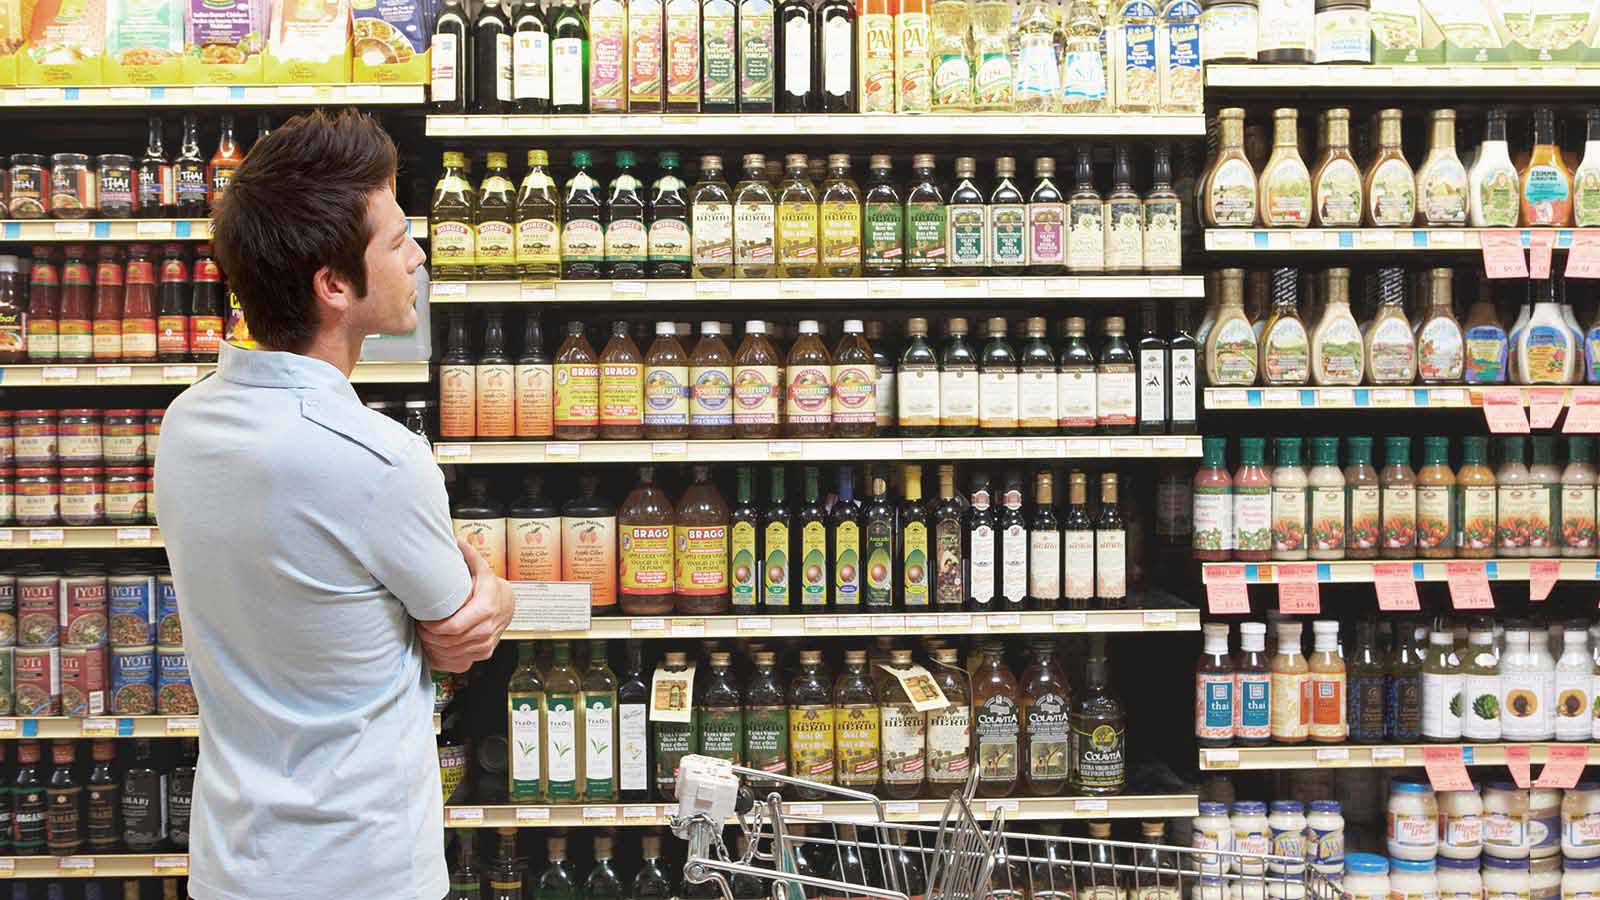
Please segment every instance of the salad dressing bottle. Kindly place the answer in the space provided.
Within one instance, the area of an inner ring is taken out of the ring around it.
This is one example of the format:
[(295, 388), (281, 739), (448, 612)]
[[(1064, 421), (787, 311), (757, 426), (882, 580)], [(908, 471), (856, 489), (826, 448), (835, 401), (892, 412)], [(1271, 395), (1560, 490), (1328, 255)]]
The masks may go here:
[(1532, 464), (1529, 468), (1529, 483), (1527, 491), (1529, 513), (1526, 517), (1529, 531), (1528, 556), (1549, 557), (1557, 555), (1554, 527), (1562, 519), (1559, 504), (1561, 496), (1561, 470), (1554, 465), (1554, 438), (1549, 435), (1536, 435), (1531, 438)]
[(1478, 151), (1469, 175), (1470, 193), (1470, 224), (1474, 227), (1515, 227), (1518, 223), (1520, 187), (1518, 173), (1510, 158), (1507, 136), (1507, 114), (1503, 108), (1493, 108), (1488, 113), (1485, 138)]
[(1493, 285), (1487, 278), (1479, 280), (1477, 297), (1469, 308), (1464, 339), (1463, 379), (1468, 385), (1506, 384), (1507, 372), (1508, 335), (1500, 320), (1493, 301)]
[(1419, 329), (1417, 343), (1418, 373), (1420, 381), (1425, 384), (1455, 384), (1462, 380), (1463, 373), (1464, 341), (1460, 325), (1455, 318), (1452, 307), (1452, 270), (1448, 268), (1434, 268), (1430, 274), (1430, 308)]
[(1600, 226), (1600, 108), (1591, 107), (1586, 114), (1586, 139), (1583, 158), (1572, 178), (1573, 198), (1572, 202), (1574, 223), (1579, 228)]
[(1575, 371), (1576, 342), (1556, 299), (1553, 279), (1542, 279), (1535, 284), (1537, 298), (1527, 324), (1516, 333), (1515, 352), (1521, 384), (1539, 385), (1569, 383)]
[(1553, 109), (1542, 107), (1535, 111), (1534, 120), (1533, 148), (1526, 166), (1521, 173), (1521, 224), (1525, 226), (1567, 227), (1572, 223), (1572, 178), (1556, 140)]
[(1313, 383), (1321, 386), (1360, 385), (1364, 370), (1364, 350), (1361, 330), (1350, 309), (1349, 296), (1350, 271), (1345, 268), (1333, 268), (1326, 271), (1323, 312), (1311, 338), (1311, 377)]
[(1415, 219), (1417, 202), (1415, 176), (1402, 151), (1402, 112), (1398, 109), (1384, 109), (1379, 116), (1379, 148), (1364, 180), (1364, 191), (1366, 198), (1366, 225), (1376, 227), (1409, 227)]
[(1457, 531), (1457, 555), (1463, 558), (1487, 559), (1494, 557), (1496, 550), (1496, 496), (1497, 490), (1495, 474), (1485, 463), (1487, 456), (1487, 438), (1483, 436), (1465, 436), (1463, 440), (1462, 464), (1456, 473), (1456, 487), (1457, 509), (1455, 519)]
[(1455, 140), (1456, 112), (1452, 109), (1438, 109), (1431, 114), (1431, 137), (1429, 151), (1416, 177), (1416, 195), (1421, 225), (1428, 227), (1463, 226), (1467, 223), (1469, 196), (1467, 172), (1456, 153)]
[(1417, 510), (1417, 479), (1410, 465), (1411, 438), (1402, 436), (1391, 436), (1385, 439), (1385, 467), (1381, 474), (1381, 522), (1382, 534), (1380, 552), (1384, 558), (1409, 559), (1416, 554)]
[(1312, 437), (1312, 467), (1307, 475), (1309, 494), (1309, 558), (1317, 560), (1336, 560), (1345, 558), (1346, 492), (1345, 478), (1337, 463), (1338, 437)]
[(1416, 474), (1416, 538), (1417, 556), (1430, 559), (1451, 558), (1455, 556), (1457, 478), (1449, 467), (1449, 439), (1441, 436), (1424, 437), (1424, 465)]
[(1562, 557), (1588, 557), (1596, 554), (1596, 490), (1597, 476), (1594, 464), (1594, 438), (1585, 436), (1568, 437), (1568, 463), (1561, 475), (1560, 516), (1559, 537)]
[(1525, 463), (1526, 438), (1514, 436), (1503, 438), (1500, 467), (1495, 474), (1497, 489), (1497, 543), (1499, 555), (1505, 557), (1529, 557), (1529, 532), (1527, 519), (1531, 512), (1529, 500), (1530, 476)]
[(1258, 206), (1262, 225), (1269, 227), (1307, 227), (1312, 220), (1312, 191), (1310, 174), (1298, 150), (1297, 139), (1298, 111), (1293, 108), (1280, 108), (1274, 111), (1274, 147), (1259, 180)]
[(1221, 298), (1216, 317), (1205, 342), (1207, 378), (1210, 385), (1217, 386), (1253, 386), (1256, 382), (1258, 359), (1258, 344), (1255, 333), (1243, 307), (1244, 270), (1240, 269), (1225, 269), (1221, 274)]
[(1360, 227), (1363, 207), (1363, 176), (1350, 150), (1349, 109), (1338, 108), (1328, 110), (1324, 117), (1325, 148), (1311, 181), (1314, 222), (1318, 227), (1337, 228)]
[(1404, 306), (1404, 270), (1397, 268), (1384, 268), (1378, 274), (1379, 305), (1365, 334), (1366, 375), (1368, 383), (1376, 385), (1393, 384), (1409, 385), (1413, 382), (1416, 372), (1416, 344)]
[(1278, 268), (1272, 272), (1272, 312), (1265, 325), (1259, 351), (1259, 369), (1262, 382), (1269, 385), (1305, 385), (1309, 379), (1311, 356), (1307, 333), (1298, 312), (1298, 270), (1291, 268)]
[(1205, 175), (1202, 188), (1201, 218), (1205, 227), (1251, 227), (1257, 224), (1257, 177), (1244, 149), (1244, 111), (1241, 107), (1223, 108), (1219, 113), (1219, 148), (1212, 166)]
[(1346, 466), (1345, 471), (1347, 522), (1345, 546), (1345, 556), (1350, 559), (1373, 559), (1378, 556), (1381, 519), (1381, 485), (1378, 473), (1372, 464), (1372, 438), (1365, 436), (1346, 437)]

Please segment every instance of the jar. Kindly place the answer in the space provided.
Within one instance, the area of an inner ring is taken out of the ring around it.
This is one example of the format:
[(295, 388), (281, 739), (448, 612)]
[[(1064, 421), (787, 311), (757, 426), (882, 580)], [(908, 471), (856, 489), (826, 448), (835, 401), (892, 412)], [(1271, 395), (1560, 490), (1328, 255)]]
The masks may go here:
[(1562, 862), (1559, 856), (1532, 859), (1530, 866), (1530, 900), (1558, 900), (1561, 892), (1562, 872)]
[(1439, 900), (1439, 887), (1433, 859), (1423, 860), (1392, 859), (1389, 876), (1391, 900)]
[(1217, 876), (1201, 876), (1195, 880), (1195, 883), (1190, 895), (1191, 900), (1229, 900), (1228, 886)]
[(1531, 892), (1529, 862), (1525, 859), (1507, 859), (1486, 854), (1483, 858), (1482, 878), (1486, 900), (1529, 900)]
[[(1199, 803), (1198, 814), (1192, 821), (1192, 844), (1195, 849), (1229, 852), (1233, 849), (1233, 834), (1226, 804), (1208, 801)], [(1198, 856), (1201, 873), (1221, 876), (1223, 868), (1220, 857), (1214, 854)]]
[(1306, 894), (1306, 888), (1302, 881), (1290, 879), (1274, 879), (1267, 881), (1266, 892), (1267, 900), (1305, 900)]
[(1264, 856), (1271, 852), (1270, 831), (1266, 804), (1258, 801), (1238, 801), (1233, 805), (1231, 820), (1233, 835), (1234, 852), (1242, 855), (1234, 858), (1234, 870), (1242, 874), (1259, 875), (1264, 872)]
[(15, 412), (8, 410), (0, 410), (0, 466), (12, 466), (15, 462)]
[(70, 467), (61, 469), (60, 480), (60, 514), (63, 523), (70, 526), (90, 526), (103, 524), (105, 511), (105, 492), (102, 467)]
[(145, 454), (146, 460), (152, 462), (156, 459), (156, 455), (165, 409), (150, 409), (146, 411), (145, 434)]
[(1483, 800), (1475, 789), (1466, 791), (1448, 791), (1436, 795), (1439, 812), (1439, 856), (1462, 860), (1475, 860), (1482, 854), (1483, 840)]
[(58, 428), (57, 456), (62, 465), (99, 465), (103, 455), (100, 413), (93, 409), (66, 409), (61, 411)]
[[(15, 468), (9, 467), (0, 467), (0, 525), (9, 525), (14, 523), (15, 515)], [(1, 613), (4, 608), (0, 608)]]
[(1372, 44), (1370, 17), (1370, 0), (1315, 0), (1315, 63), (1371, 64)]
[(1600, 859), (1600, 782), (1579, 782), (1571, 789), (1564, 792), (1561, 808), (1561, 843), (1562, 853), (1568, 861)]
[(60, 219), (76, 219), (88, 217), (96, 207), (97, 192), (94, 172), (90, 167), (89, 155), (78, 153), (57, 153), (51, 157), (50, 184), (50, 208), (52, 217)]
[(107, 470), (105, 493), (105, 511), (107, 523), (114, 525), (134, 525), (144, 523), (147, 517), (148, 503), (148, 488), (143, 467), (112, 467)]
[(104, 461), (113, 466), (138, 465), (145, 463), (146, 438), (143, 412), (137, 409), (114, 409), (105, 411), (102, 425)]
[(1345, 842), (1344, 833), (1345, 823), (1340, 802), (1328, 800), (1317, 800), (1310, 804), (1310, 813), (1307, 819), (1305, 847), (1307, 859), (1318, 872), (1327, 876), (1330, 872), (1336, 874), (1343, 869), (1345, 860)]
[(1554, 858), (1560, 854), (1562, 832), (1561, 821), (1562, 791), (1536, 787), (1529, 791), (1528, 843), (1532, 859)]
[(1267, 869), (1275, 875), (1303, 875), (1305, 869), (1306, 847), (1305, 834), (1307, 823), (1303, 804), (1297, 801), (1274, 801), (1270, 806), (1271, 814), (1268, 820), (1272, 856), (1292, 857), (1296, 862), (1270, 862)]
[(1528, 839), (1529, 791), (1518, 788), (1510, 782), (1499, 782), (1486, 787), (1483, 796), (1483, 842), (1486, 855), (1504, 859), (1525, 860), (1530, 857), (1530, 844)]
[(1251, 63), (1256, 62), (1259, 7), (1258, 0), (1205, 0), (1201, 17), (1201, 49), (1203, 62), (1236, 63)]
[(1391, 782), (1387, 811), (1387, 847), (1389, 855), (1396, 860), (1431, 860), (1436, 856), (1438, 840), (1437, 829), (1438, 809), (1434, 793), (1428, 781), (1410, 777), (1399, 777)]
[(1345, 872), (1343, 880), (1343, 896), (1349, 900), (1388, 900), (1390, 889), (1388, 860), (1379, 855), (1368, 853), (1351, 853), (1346, 856)]
[(20, 153), (10, 156), (10, 217), (17, 219), (41, 219), (47, 216), (50, 199), (50, 173), (46, 166), (45, 157), (39, 154)]
[(20, 466), (54, 466), (57, 458), (58, 420), (54, 410), (38, 409), (18, 410), (15, 419), (14, 460)]
[(1267, 900), (1267, 895), (1265, 885), (1261, 879), (1240, 879), (1231, 883), (1229, 887), (1229, 900)]
[(49, 526), (58, 524), (60, 511), (60, 484), (54, 468), (31, 467), (18, 469), (15, 484), (16, 499), (15, 506), (15, 517), (18, 524), (27, 527)]
[(1600, 858), (1569, 858), (1565, 860), (1561, 886), (1562, 900), (1595, 900), (1600, 897)]
[(146, 514), (149, 524), (154, 525), (158, 524), (157, 514), (153, 500), (153, 491), (155, 476), (155, 467), (151, 465), (144, 468), (147, 494), (147, 503)]
[(122, 154), (103, 154), (97, 158), (99, 195), (98, 208), (102, 218), (131, 218), (134, 212), (135, 200), (135, 173), (133, 156)]
[(1441, 846), (1441, 856), (1436, 860), (1438, 889), (1441, 900), (1483, 900), (1483, 885), (1479, 870), (1479, 862), (1475, 859), (1460, 859), (1443, 856)]

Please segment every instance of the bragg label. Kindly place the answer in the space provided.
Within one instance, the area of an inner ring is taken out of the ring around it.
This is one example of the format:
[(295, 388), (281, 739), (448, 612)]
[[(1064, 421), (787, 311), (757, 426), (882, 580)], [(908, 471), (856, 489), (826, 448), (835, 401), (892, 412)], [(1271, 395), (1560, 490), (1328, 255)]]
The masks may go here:
[(841, 424), (864, 424), (876, 421), (876, 407), (875, 403), (876, 373), (873, 367), (864, 367), (857, 364), (831, 367), (832, 391), (832, 421)]
[(834, 784), (835, 710), (830, 706), (796, 706), (789, 709), (789, 743), (794, 776), (827, 784)]
[(877, 783), (880, 763), (880, 712), (877, 706), (846, 706), (835, 709), (835, 724), (838, 783), (847, 786), (871, 786)]
[(559, 581), (559, 567), (560, 543), (559, 518), (508, 518), (508, 543), (507, 578), (512, 581)]
[(556, 426), (583, 427), (597, 424), (599, 419), (600, 387), (600, 371), (598, 366), (589, 363), (579, 364), (557, 363), (554, 368), (554, 422)]
[(724, 525), (680, 525), (675, 528), (676, 536), (676, 571), (675, 586), (677, 594), (684, 596), (716, 596), (728, 593), (729, 555), (728, 528)]
[(655, 595), (671, 593), (673, 589), (673, 555), (672, 526), (668, 525), (622, 526), (620, 549), (621, 555), (620, 592), (625, 595)]
[(749, 522), (738, 522), (733, 525), (730, 547), (730, 555), (732, 606), (737, 607), (753, 608), (757, 601), (758, 567), (755, 525)]
[(741, 366), (734, 370), (734, 423), (739, 424), (776, 424), (778, 420), (778, 368), (774, 366)]
[(827, 424), (830, 420), (830, 408), (831, 388), (829, 368), (817, 366), (790, 366), (787, 373), (787, 400), (786, 409), (789, 421), (796, 423), (815, 424)]
[(600, 424), (615, 426), (638, 426), (641, 422), (641, 408), (643, 404), (641, 366), (637, 363), (609, 363), (602, 366), (600, 377)]

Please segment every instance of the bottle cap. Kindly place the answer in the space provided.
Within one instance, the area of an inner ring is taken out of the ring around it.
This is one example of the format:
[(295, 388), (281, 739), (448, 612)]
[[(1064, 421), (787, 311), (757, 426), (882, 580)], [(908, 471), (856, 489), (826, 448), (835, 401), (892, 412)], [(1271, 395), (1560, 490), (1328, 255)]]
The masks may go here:
[(799, 332), (802, 334), (819, 334), (819, 325), (817, 321), (813, 320), (804, 320), (799, 323)]
[(750, 320), (745, 323), (745, 330), (747, 334), (767, 334), (767, 327), (765, 322), (761, 320)]
[(663, 321), (656, 323), (654, 333), (659, 336), (671, 336), (676, 334), (676, 328), (674, 323)]
[(715, 321), (706, 321), (701, 323), (701, 331), (702, 335), (721, 335), (721, 330), (720, 323)]
[(843, 324), (843, 332), (849, 334), (859, 334), (863, 333), (864, 327), (862, 320), (845, 320)]

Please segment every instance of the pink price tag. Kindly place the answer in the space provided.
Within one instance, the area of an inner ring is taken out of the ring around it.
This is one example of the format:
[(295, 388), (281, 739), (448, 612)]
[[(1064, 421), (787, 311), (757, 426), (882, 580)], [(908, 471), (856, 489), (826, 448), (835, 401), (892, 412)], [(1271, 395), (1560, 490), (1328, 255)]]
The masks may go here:
[(1514, 389), (1486, 389), (1483, 393), (1483, 409), (1488, 427), (1492, 433), (1517, 434), (1529, 434), (1530, 424), (1521, 402), (1520, 390)]
[(1320, 614), (1320, 598), (1315, 565), (1311, 564), (1278, 565), (1279, 599), (1279, 611), (1284, 614)]
[(1462, 750), (1458, 745), (1444, 747), (1423, 747), (1424, 764), (1431, 784), (1435, 791), (1466, 791), (1474, 788), (1463, 761)]
[(1586, 392), (1575, 392), (1573, 404), (1569, 409), (1564, 421), (1562, 430), (1564, 434), (1589, 434), (1600, 433), (1600, 397)]
[(1379, 607), (1381, 611), (1420, 611), (1420, 605), (1416, 586), (1410, 563), (1377, 563), (1374, 567), (1374, 579)]
[(1541, 602), (1546, 599), (1559, 579), (1560, 563), (1555, 560), (1533, 560), (1529, 562), (1530, 570), (1530, 602)]
[(1225, 566), (1212, 569), (1207, 575), (1206, 588), (1209, 612), (1215, 615), (1249, 614), (1250, 610), (1247, 587), (1244, 578), (1242, 566)]
[(1588, 747), (1581, 744), (1550, 744), (1547, 750), (1547, 761), (1533, 785), (1542, 788), (1571, 789), (1576, 785), (1584, 769), (1588, 755)]
[(1506, 764), (1516, 784), (1519, 788), (1527, 789), (1531, 783), (1529, 749), (1527, 745), (1511, 745), (1506, 747)]
[(1447, 578), (1454, 608), (1460, 610), (1489, 609), (1494, 608), (1484, 563), (1472, 561), (1446, 563)]
[(1529, 392), (1531, 396), (1531, 405), (1529, 415), (1531, 428), (1546, 429), (1554, 427), (1564, 405), (1566, 390), (1562, 388), (1531, 388)]
[(1529, 276), (1534, 279), (1546, 279), (1550, 278), (1552, 252), (1557, 238), (1555, 230), (1532, 229), (1530, 233)]
[(1521, 246), (1520, 233), (1515, 230), (1481, 232), (1480, 243), (1484, 261), (1486, 276), (1491, 279), (1529, 278), (1526, 260)]
[(1600, 234), (1589, 231), (1578, 230), (1573, 232), (1573, 237), (1565, 271), (1566, 278), (1574, 278), (1595, 279), (1600, 278)]

